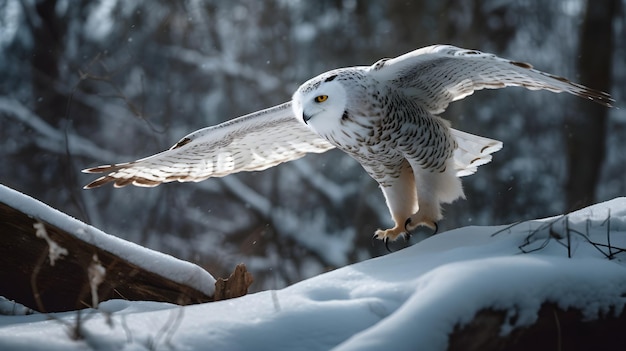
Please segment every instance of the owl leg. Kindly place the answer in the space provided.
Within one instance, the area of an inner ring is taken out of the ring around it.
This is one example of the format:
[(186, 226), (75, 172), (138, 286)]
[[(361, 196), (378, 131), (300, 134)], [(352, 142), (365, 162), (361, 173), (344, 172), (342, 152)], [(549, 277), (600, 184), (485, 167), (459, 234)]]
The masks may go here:
[(407, 219), (406, 230), (412, 230), (421, 225), (426, 226), (434, 230), (438, 229), (437, 222), (443, 218), (440, 205), (443, 203), (449, 203), (459, 198), (465, 198), (460, 180), (456, 175), (453, 165), (453, 159), (449, 159), (445, 172), (439, 172), (435, 170), (429, 170), (419, 167), (415, 172), (415, 181), (417, 194), (418, 210)]
[(408, 163), (402, 164), (402, 169), (399, 177), (390, 182), (386, 182), (381, 188), (385, 197), (388, 208), (394, 221), (394, 227), (389, 229), (383, 230), (380, 229), (375, 232), (374, 237), (386, 242), (396, 240), (401, 234), (405, 233), (405, 222), (417, 209), (417, 199), (415, 187), (415, 180), (412, 169)]

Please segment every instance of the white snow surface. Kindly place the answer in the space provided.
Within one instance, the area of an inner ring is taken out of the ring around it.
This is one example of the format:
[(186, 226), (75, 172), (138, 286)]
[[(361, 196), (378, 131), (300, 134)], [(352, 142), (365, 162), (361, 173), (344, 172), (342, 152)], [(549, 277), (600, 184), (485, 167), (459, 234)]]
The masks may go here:
[(81, 350), (91, 348), (101, 350), (374, 350), (445, 350), (454, 327), (469, 322), (479, 310), (489, 308), (507, 311), (510, 321), (500, 329), (503, 336), (516, 327), (532, 324), (542, 303), (551, 301), (564, 309), (571, 307), (581, 309), (587, 319), (621, 313), (625, 303), (626, 281), (625, 254), (618, 249), (626, 247), (626, 198), (619, 198), (568, 215), (524, 222), (508, 227), (466, 227), (439, 234), (403, 250), (329, 272), (276, 291), (267, 291), (225, 301), (182, 307), (161, 303), (114, 300), (102, 303), (99, 310), (83, 309), (82, 340), (71, 340), (67, 332), (75, 322), (77, 312), (52, 314), (53, 320), (41, 315), (0, 316), (0, 350)]
[[(39, 201), (0, 184), (0, 202), (7, 204), (41, 221), (46, 222), (60, 228), (73, 235), (81, 240), (121, 257), (138, 266), (176, 282), (190, 286), (210, 296), (213, 295), (215, 280), (210, 274), (198, 266), (163, 253), (151, 250), (133, 243), (105, 233), (95, 228), (69, 216)], [(36, 234), (35, 227), (32, 235)], [(56, 260), (63, 260), (61, 256)]]

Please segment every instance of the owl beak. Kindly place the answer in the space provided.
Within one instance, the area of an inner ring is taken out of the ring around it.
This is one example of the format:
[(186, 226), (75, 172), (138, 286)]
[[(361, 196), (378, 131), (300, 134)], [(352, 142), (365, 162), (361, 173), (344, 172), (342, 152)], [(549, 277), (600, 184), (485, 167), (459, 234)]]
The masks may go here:
[(309, 115), (307, 114), (303, 111), (302, 117), (305, 124), (308, 124), (308, 122), (312, 117), (312, 115)]

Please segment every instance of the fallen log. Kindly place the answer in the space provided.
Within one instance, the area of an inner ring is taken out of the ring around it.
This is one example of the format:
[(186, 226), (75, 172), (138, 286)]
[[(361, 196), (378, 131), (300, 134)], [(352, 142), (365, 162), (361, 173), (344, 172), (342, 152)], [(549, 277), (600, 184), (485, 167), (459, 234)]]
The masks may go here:
[(582, 311), (572, 308), (564, 309), (553, 303), (544, 302), (538, 312), (536, 321), (530, 325), (516, 328), (505, 334), (501, 332), (503, 326), (511, 322), (511, 318), (505, 310), (484, 309), (478, 312), (470, 322), (462, 326), (458, 324), (449, 338), (448, 351), (460, 350), (467, 351), (496, 351), (500, 350), (515, 351), (532, 350), (536, 351), (569, 350), (623, 350), (626, 343), (626, 335), (623, 330), (626, 325), (626, 310), (622, 310), (618, 315), (610, 312), (591, 320), (586, 319)]
[[(46, 205), (20, 194), (19, 206), (15, 206), (16, 192), (0, 185), (0, 233), (2, 240), (0, 247), (0, 295), (40, 312), (58, 312), (93, 307), (100, 301), (115, 299), (160, 301), (183, 305), (214, 301), (214, 280), (208, 273), (197, 266), (145, 248), (141, 249), (156, 257), (155, 264), (142, 266), (120, 253), (110, 249), (110, 245), (97, 245), (103, 238), (98, 237), (93, 240), (85, 240), (85, 224), (71, 219), (83, 226), (74, 229), (62, 228), (39, 216), (47, 212)], [(218, 299), (225, 299), (245, 295), (253, 279), (241, 264), (228, 280), (221, 279)], [(137, 245), (115, 238), (116, 246), (131, 246), (136, 249)], [(30, 206), (29, 201), (33, 201), (37, 211), (24, 210), (24, 201)], [(173, 275), (170, 267), (166, 267), (171, 262), (178, 271)], [(89, 235), (107, 235), (94, 229)], [(53, 213), (54, 221), (58, 222), (59, 213)], [(178, 276), (188, 277), (177, 281)], [(57, 211), (48, 207), (50, 211)]]

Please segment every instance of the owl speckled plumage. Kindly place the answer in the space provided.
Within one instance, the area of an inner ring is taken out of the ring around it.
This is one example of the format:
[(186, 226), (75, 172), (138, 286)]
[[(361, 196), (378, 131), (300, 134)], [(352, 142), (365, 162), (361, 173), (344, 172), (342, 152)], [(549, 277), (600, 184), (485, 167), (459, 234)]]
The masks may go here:
[(533, 90), (543, 89), (555, 92), (567, 92), (610, 107), (613, 100), (609, 95), (572, 82), (564, 78), (535, 70), (530, 64), (503, 59), (491, 54), (444, 45), (436, 45), (416, 50), (393, 59), (383, 59), (370, 66), (342, 68), (324, 73), (306, 82), (299, 87), (289, 102), (190, 133), (167, 151), (134, 162), (101, 166), (84, 170), (88, 173), (109, 173), (84, 187), (92, 189), (112, 181), (117, 188), (128, 185), (151, 186), (173, 181), (198, 181), (242, 171), (262, 170), (303, 156), (307, 153), (320, 153), (336, 147), (356, 159), (380, 185), (395, 225), (389, 229), (376, 231), (375, 236), (387, 242), (420, 225), (436, 228), (436, 223), (442, 218), (440, 205), (465, 197), (459, 177), (474, 174), (478, 166), (490, 162), (492, 153), (503, 147), (501, 142), (452, 129), (448, 122), (437, 116), (451, 103), (484, 88), (494, 89), (509, 86), (520, 86)]

